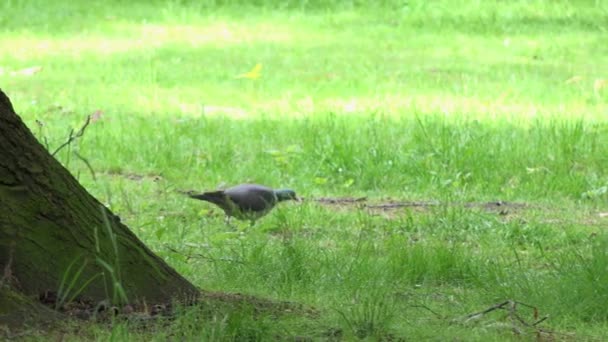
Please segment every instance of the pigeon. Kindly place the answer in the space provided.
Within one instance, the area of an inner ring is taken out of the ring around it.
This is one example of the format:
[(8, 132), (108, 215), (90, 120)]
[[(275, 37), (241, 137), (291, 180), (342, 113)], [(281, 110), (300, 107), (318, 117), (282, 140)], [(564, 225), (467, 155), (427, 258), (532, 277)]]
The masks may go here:
[(213, 191), (200, 194), (187, 193), (189, 197), (209, 202), (214, 204), (221, 208), (225, 212), (228, 222), (231, 216), (241, 220), (249, 220), (251, 225), (254, 225), (256, 220), (270, 212), (278, 202), (289, 200), (300, 201), (294, 190), (288, 189), (274, 189), (262, 185), (254, 184), (242, 184), (223, 190)]

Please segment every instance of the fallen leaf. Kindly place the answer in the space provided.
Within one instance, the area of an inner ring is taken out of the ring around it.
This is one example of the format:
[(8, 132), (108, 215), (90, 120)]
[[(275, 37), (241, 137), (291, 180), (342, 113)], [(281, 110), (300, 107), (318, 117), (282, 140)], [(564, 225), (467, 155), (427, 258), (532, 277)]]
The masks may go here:
[(608, 81), (604, 79), (596, 79), (594, 83), (594, 91), (597, 93), (608, 85)]
[(354, 184), (355, 180), (351, 178), (347, 179), (343, 185), (345, 187), (349, 187)]
[(500, 103), (502, 103), (505, 99), (506, 97), (510, 95), (511, 91), (509, 90), (505, 90), (507, 91), (502, 92), (498, 97), (495, 102)]
[(261, 77), (262, 64), (258, 63), (249, 71), (245, 73), (236, 76), (236, 78), (240, 78), (257, 79)]
[(104, 112), (100, 110), (95, 110), (91, 115), (91, 122), (94, 122), (99, 121), (104, 114)]
[(9, 74), (12, 76), (30, 76), (35, 74), (41, 71), (43, 67), (39, 66), (34, 66), (32, 67), (31, 67), (14, 71), (10, 72)]
[(566, 85), (567, 84), (577, 83), (583, 79), (583, 77), (581, 76), (574, 76), (565, 81)]
[(326, 179), (328, 178), (320, 177), (315, 177), (314, 180), (315, 184), (321, 185), (326, 184), (328, 180)]

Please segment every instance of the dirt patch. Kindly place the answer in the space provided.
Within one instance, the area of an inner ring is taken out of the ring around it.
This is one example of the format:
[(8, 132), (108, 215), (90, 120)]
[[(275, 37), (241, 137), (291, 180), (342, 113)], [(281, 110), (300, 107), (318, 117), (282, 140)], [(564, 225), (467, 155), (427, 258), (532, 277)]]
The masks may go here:
[(325, 204), (353, 204), (365, 202), (367, 199), (367, 197), (352, 198), (350, 197), (335, 198), (327, 197), (319, 197), (321, 198), (317, 198), (313, 199), (314, 201)]
[(299, 303), (287, 301), (279, 301), (238, 293), (212, 292), (203, 291), (199, 300), (199, 302), (210, 303), (228, 304), (232, 307), (247, 306), (251, 307), (255, 312), (264, 313), (268, 313), (274, 316), (279, 316), (285, 314), (295, 314), (311, 318), (315, 318), (319, 317), (320, 313), (317, 309)]
[(438, 201), (402, 201), (390, 199), (380, 202), (368, 202), (367, 197), (346, 197), (338, 198), (322, 197), (318, 198), (308, 199), (323, 205), (338, 208), (347, 209), (355, 207), (358, 208), (371, 210), (372, 212), (389, 213), (405, 208), (411, 208), (415, 210), (426, 210), (443, 205), (454, 206), (461, 206), (467, 208), (476, 208), (501, 215), (507, 215), (527, 209), (533, 206), (526, 203), (500, 201), (484, 202), (475, 202), (455, 203), (443, 204)]
[(525, 203), (516, 202), (496, 201), (491, 202), (475, 202), (465, 203), (464, 206), (468, 208), (479, 208), (485, 210), (489, 212), (493, 212), (502, 215), (507, 215), (519, 211), (528, 209), (533, 207), (532, 205)]
[(140, 174), (132, 172), (126, 172), (114, 170), (110, 170), (102, 173), (111, 176), (116, 176), (124, 178), (133, 181), (139, 181), (148, 180), (156, 182), (163, 179), (162, 175), (158, 174)]
[[(144, 303), (129, 304), (121, 306), (113, 305), (106, 301), (95, 302), (87, 298), (79, 297), (67, 303), (61, 303), (56, 292), (52, 291), (45, 291), (40, 294), (38, 299), (40, 303), (57, 312), (76, 319), (85, 320), (104, 321), (112, 317), (133, 318), (137, 320), (159, 318), (172, 318), (174, 314), (174, 308), (172, 303), (150, 304)], [(266, 314), (276, 317), (288, 314), (293, 314), (311, 318), (319, 317), (319, 311), (314, 308), (295, 302), (279, 301), (238, 293), (233, 293), (201, 291), (199, 297), (184, 305), (189, 307), (200, 306), (210, 311), (217, 308), (230, 308), (231, 310), (249, 308), (256, 314)]]

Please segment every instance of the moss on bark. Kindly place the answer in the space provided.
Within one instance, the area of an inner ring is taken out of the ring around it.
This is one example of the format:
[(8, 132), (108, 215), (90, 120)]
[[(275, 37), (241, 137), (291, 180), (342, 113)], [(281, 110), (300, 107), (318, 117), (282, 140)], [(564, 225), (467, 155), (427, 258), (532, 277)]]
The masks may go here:
[(7, 286), (0, 287), (0, 322), (8, 328), (10, 333), (11, 330), (19, 329), (25, 326), (38, 326), (52, 324), (63, 318), (63, 315), (39, 303), (17, 291), (14, 290)]
[[(114, 280), (119, 279), (126, 296), (131, 302), (145, 299), (148, 303), (169, 301), (176, 298), (181, 299), (197, 296), (197, 289), (152, 252), (112, 213), (86, 191), (68, 171), (48, 153), (16, 114), (7, 96), (0, 89), (0, 267), (11, 275), (13, 287), (23, 295), (32, 296), (48, 290), (57, 291), (71, 263), (76, 261), (68, 275), (68, 279), (77, 278), (75, 289), (92, 279), (81, 294), (95, 300), (118, 298), (115, 292)], [(85, 263), (81, 275), (75, 278), (76, 270)]]

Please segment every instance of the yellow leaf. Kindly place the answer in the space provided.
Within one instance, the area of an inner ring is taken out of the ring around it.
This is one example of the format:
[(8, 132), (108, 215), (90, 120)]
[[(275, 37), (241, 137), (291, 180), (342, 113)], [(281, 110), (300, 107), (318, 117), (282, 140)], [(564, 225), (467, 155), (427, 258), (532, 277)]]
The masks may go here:
[(327, 178), (319, 177), (315, 177), (314, 182), (319, 185), (322, 185), (327, 183)]
[(498, 103), (502, 103), (505, 99), (506, 97), (510, 95), (511, 91), (509, 90), (507, 90), (500, 94), (496, 101)]
[(207, 209), (201, 209), (200, 211), (199, 209), (198, 215), (201, 216), (210, 216), (212, 212), (211, 210)]
[(577, 76), (574, 76), (565, 81), (566, 85), (567, 84), (577, 83), (583, 79), (583, 77), (581, 76), (575, 75)]
[(249, 71), (245, 73), (236, 76), (236, 78), (240, 78), (257, 79), (261, 77), (262, 64), (258, 63)]
[(10, 72), (9, 74), (12, 76), (30, 76), (35, 74), (41, 71), (42, 70), (42, 66), (32, 66), (34, 67), (30, 67)]
[(596, 79), (594, 83), (594, 91), (597, 93), (608, 85), (608, 81), (604, 79)]

